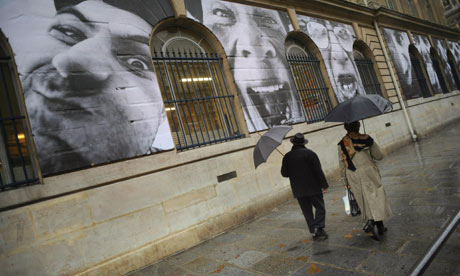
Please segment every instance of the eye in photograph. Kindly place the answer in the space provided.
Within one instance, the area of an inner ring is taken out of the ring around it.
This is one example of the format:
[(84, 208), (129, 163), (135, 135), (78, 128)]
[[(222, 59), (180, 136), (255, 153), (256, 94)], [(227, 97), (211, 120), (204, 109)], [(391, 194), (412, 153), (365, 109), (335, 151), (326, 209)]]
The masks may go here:
[(63, 25), (59, 24), (57, 25), (53, 25), (49, 30), (49, 34), (53, 37), (62, 42), (70, 46), (75, 44), (88, 38), (87, 37), (82, 31), (81, 31), (75, 27), (74, 27), (70, 25)]
[(212, 11), (215, 21), (216, 24), (226, 25), (230, 25), (235, 23), (236, 19), (235, 15), (232, 10), (228, 9), (224, 7), (220, 7), (222, 8), (214, 8)]
[(154, 71), (152, 66), (149, 62), (149, 60), (142, 56), (119, 56), (119, 59), (122, 65), (130, 71), (142, 78), (150, 79), (150, 74)]

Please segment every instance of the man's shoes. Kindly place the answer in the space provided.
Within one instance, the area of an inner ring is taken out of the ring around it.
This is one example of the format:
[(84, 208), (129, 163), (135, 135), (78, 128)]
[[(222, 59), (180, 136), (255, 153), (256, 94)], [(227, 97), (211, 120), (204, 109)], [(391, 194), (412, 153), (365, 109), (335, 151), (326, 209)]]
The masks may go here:
[(317, 230), (316, 228), (316, 232), (313, 236), (313, 241), (323, 241), (327, 239), (328, 239), (328, 235), (327, 234), (322, 228), (318, 228)]

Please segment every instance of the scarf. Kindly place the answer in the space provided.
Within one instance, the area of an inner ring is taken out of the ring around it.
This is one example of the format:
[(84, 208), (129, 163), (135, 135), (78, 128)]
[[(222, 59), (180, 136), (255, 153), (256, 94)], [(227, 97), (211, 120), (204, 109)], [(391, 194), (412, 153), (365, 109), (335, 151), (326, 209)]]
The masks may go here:
[(352, 161), (352, 159), (356, 153), (362, 150), (370, 147), (373, 143), (373, 139), (369, 135), (356, 133), (348, 133), (338, 144), (341, 148), (341, 153), (344, 160), (347, 168), (353, 171), (357, 170)]

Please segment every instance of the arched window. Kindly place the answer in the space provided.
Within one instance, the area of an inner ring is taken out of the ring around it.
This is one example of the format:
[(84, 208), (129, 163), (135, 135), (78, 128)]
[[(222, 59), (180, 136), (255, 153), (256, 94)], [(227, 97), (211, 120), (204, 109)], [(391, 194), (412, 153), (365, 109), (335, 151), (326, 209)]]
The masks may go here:
[(152, 55), (156, 73), (162, 94), (174, 142), (177, 150), (184, 150), (234, 139), (242, 137), (235, 111), (235, 96), (229, 91), (228, 84), (223, 72), (223, 59), (214, 50), (208, 42), (195, 32), (179, 27), (169, 27), (155, 33), (152, 39)]
[(416, 49), (412, 44), (410, 48), (409, 46), (409, 52), (411, 63), (411, 65), (415, 73), (415, 82), (416, 80), (420, 87), (421, 96), (425, 97), (430, 97), (431, 95), (427, 82), (424, 71), (421, 64), (419, 57), (420, 55)]
[(434, 49), (431, 49), (430, 54), (434, 70), (439, 81), (439, 84), (441, 88), (443, 93), (448, 93), (449, 91), (447, 87), (445, 79), (441, 69), (441, 64), (439, 60), (439, 57)]
[(0, 45), (0, 141), (0, 189), (3, 190), (25, 184), (33, 183), (38, 181), (36, 161), (32, 157), (33, 150), (31, 146), (31, 140), (26, 123), (26, 118), (22, 103), (22, 98), (18, 92), (17, 81), (17, 77), (11, 57), (5, 49), (4, 45)]
[(354, 59), (358, 69), (366, 94), (375, 94), (382, 95), (380, 85), (374, 67), (374, 65), (371, 59), (366, 57), (360, 50), (354, 47), (353, 53)]
[(322, 121), (332, 108), (332, 106), (329, 95), (329, 88), (327, 85), (320, 68), (320, 62), (302, 42), (293, 38), (289, 38), (286, 42), (286, 52), (287, 60), (290, 66), (291, 72), (295, 82), (297, 91), (301, 100), (307, 122), (310, 123)]

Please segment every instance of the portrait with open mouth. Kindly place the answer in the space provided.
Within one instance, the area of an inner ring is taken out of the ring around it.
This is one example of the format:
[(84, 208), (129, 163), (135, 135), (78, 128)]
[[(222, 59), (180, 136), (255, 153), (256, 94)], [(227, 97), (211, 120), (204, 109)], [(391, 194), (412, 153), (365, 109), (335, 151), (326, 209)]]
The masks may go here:
[(360, 75), (353, 57), (353, 44), (356, 39), (352, 26), (346, 24), (300, 15), (298, 15), (300, 29), (310, 37), (320, 50), (329, 73), (330, 79), (333, 80), (333, 88), (338, 101), (341, 102), (351, 98), (359, 94), (365, 94)]
[(290, 25), (287, 13), (279, 11), (222, 1), (210, 0), (187, 0), (186, 5), (188, 16), (204, 24), (217, 36), (227, 54), (237, 87), (245, 118), (250, 132), (266, 129), (274, 125), (289, 124), (305, 121), (297, 93), (284, 52), (284, 43)]
[[(173, 11), (168, 0), (156, 1), (147, 8), (142, 0), (131, 0), (127, 2), (108, 0), (95, 1), (85, 0), (17, 0), (6, 3), (2, 8), (0, 23), (2, 30), (9, 39), (17, 58), (18, 69), (24, 92), (25, 101), (42, 174), (47, 175), (152, 153), (156, 151), (173, 148), (172, 139), (165, 113), (161, 94), (151, 60), (149, 44), (149, 36), (159, 17), (173, 16)], [(156, 17), (150, 10), (160, 10)], [(162, 10), (158, 5), (164, 5)]]

